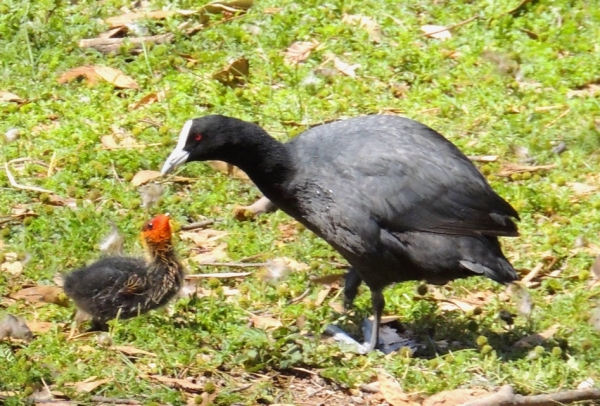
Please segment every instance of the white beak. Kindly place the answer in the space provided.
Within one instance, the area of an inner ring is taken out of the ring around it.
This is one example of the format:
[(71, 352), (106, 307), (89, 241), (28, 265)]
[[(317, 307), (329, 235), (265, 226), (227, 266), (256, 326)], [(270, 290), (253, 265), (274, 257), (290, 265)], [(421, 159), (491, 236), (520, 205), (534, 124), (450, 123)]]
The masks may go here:
[(180, 133), (178, 140), (178, 144), (167, 159), (163, 166), (161, 170), (161, 174), (164, 175), (169, 173), (178, 166), (186, 162), (189, 156), (189, 152), (185, 151), (184, 148), (192, 126), (194, 120), (188, 120), (184, 125)]
[(180, 149), (176, 148), (169, 156), (165, 162), (161, 170), (161, 174), (164, 175), (170, 173), (174, 169), (187, 161), (189, 154), (188, 152)]

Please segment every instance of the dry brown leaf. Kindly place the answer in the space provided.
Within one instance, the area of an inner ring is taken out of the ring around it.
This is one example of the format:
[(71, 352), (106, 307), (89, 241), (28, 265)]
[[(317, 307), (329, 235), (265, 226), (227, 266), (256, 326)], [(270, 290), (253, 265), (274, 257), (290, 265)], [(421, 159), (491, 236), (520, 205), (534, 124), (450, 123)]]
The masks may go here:
[(156, 357), (157, 355), (153, 353), (130, 346), (113, 346), (112, 349), (119, 351), (129, 356), (145, 355), (153, 357)]
[(271, 317), (255, 315), (251, 316), (252, 323), (255, 328), (264, 329), (277, 328), (282, 326), (281, 321)]
[(227, 163), (223, 161), (208, 161), (209, 166), (214, 169), (220, 172), (237, 179), (249, 180), (248, 175), (240, 169), (233, 165)]
[(560, 326), (559, 324), (555, 324), (544, 331), (540, 333), (536, 333), (522, 338), (515, 343), (512, 347), (519, 348), (529, 348), (533, 347), (542, 343), (553, 336), (558, 330)]
[(25, 288), (8, 296), (16, 300), (22, 299), (34, 303), (51, 303), (63, 306), (68, 306), (68, 300), (64, 293), (62, 288), (57, 286), (33, 286), (35, 287)]
[(179, 379), (173, 378), (157, 375), (148, 375), (147, 377), (152, 380), (168, 385), (168, 386), (188, 392), (197, 393), (204, 392), (204, 385), (194, 383), (185, 379)]
[(404, 393), (398, 381), (391, 375), (384, 371), (380, 371), (378, 374), (378, 379), (380, 386), (380, 390), (384, 397), (387, 402), (393, 406), (419, 406), (419, 403), (412, 401), (406, 393)]
[(98, 387), (107, 383), (111, 382), (111, 379), (102, 379), (96, 381), (97, 377), (93, 376), (81, 382), (71, 383), (66, 383), (65, 386), (74, 387), (76, 392), (81, 393), (89, 393)]
[(154, 11), (144, 11), (140, 12), (128, 13), (112, 17), (107, 18), (105, 21), (111, 28), (120, 27), (133, 22), (137, 20), (146, 19), (152, 19), (157, 20), (164, 19), (177, 13), (176, 11), (168, 10), (158, 10)]
[(85, 77), (90, 85), (92, 85), (98, 82), (99, 76), (95, 71), (94, 66), (82, 66), (80, 67), (72, 68), (63, 73), (57, 80), (59, 84), (63, 84), (71, 81), (77, 78), (81, 77)]
[(330, 274), (320, 277), (311, 278), (310, 281), (316, 284), (327, 285), (338, 284), (345, 277), (345, 273), (336, 273), (334, 274)]
[(593, 185), (589, 185), (584, 183), (574, 182), (567, 182), (567, 183), (573, 191), (576, 196), (582, 196), (591, 194), (597, 191), (598, 187)]
[(94, 69), (97, 74), (106, 81), (112, 84), (116, 87), (120, 88), (124, 88), (139, 89), (139, 86), (136, 81), (121, 71), (117, 69), (109, 67), (103, 66), (95, 66)]
[(186, 240), (191, 241), (196, 245), (200, 247), (213, 247), (218, 245), (218, 240), (229, 234), (225, 231), (212, 229), (206, 228), (208, 229), (199, 229), (191, 231), (182, 231), (178, 234), (182, 240)]
[(65, 325), (65, 323), (48, 322), (42, 321), (28, 321), (27, 324), (31, 332), (39, 334), (47, 333), (49, 331), (55, 326), (59, 326), (61, 327)]
[(98, 38), (104, 39), (113, 38), (117, 36), (117, 35), (121, 36), (121, 34), (125, 34), (127, 32), (127, 28), (125, 26), (121, 26), (109, 30), (98, 35)]
[(342, 22), (352, 25), (357, 25), (361, 28), (365, 29), (368, 33), (372, 41), (379, 43), (381, 40), (382, 31), (378, 23), (373, 19), (369, 17), (360, 15), (351, 15), (345, 14), (342, 18)]
[(543, 170), (547, 170), (556, 168), (556, 164), (542, 165), (534, 166), (524, 165), (513, 163), (508, 162), (503, 164), (499, 172), (498, 171), (498, 176), (506, 177), (516, 173), (533, 172)]
[(162, 176), (161, 172), (157, 171), (147, 170), (141, 170), (134, 175), (131, 181), (132, 185), (137, 187)]
[(421, 406), (456, 406), (461, 405), (469, 401), (484, 397), (491, 393), (481, 388), (475, 388), (473, 389), (458, 389), (440, 392), (424, 400)]
[(202, 11), (204, 11), (213, 14), (230, 13), (234, 13), (248, 10), (250, 8), (253, 6), (254, 2), (253, 0), (233, 0), (229, 1), (217, 1), (207, 4), (202, 7)]
[(198, 264), (208, 264), (216, 262), (225, 258), (227, 258), (227, 243), (223, 243), (205, 252), (203, 252), (189, 257), (189, 261), (190, 260)]
[(164, 100), (165, 98), (165, 93), (163, 92), (160, 92), (156, 93), (151, 93), (144, 96), (134, 104), (130, 105), (130, 110), (134, 110), (147, 105)]
[(425, 25), (421, 27), (421, 31), (425, 33), (426, 36), (433, 38), (445, 40), (451, 38), (452, 36), (450, 32), (447, 28), (443, 26), (433, 25)]
[(360, 64), (357, 64), (351, 65), (334, 56), (333, 59), (334, 67), (343, 74), (356, 79), (356, 75), (355, 70), (360, 67)]
[(331, 286), (327, 286), (321, 290), (317, 295), (317, 299), (315, 301), (315, 306), (321, 306), (324, 302), (329, 294), (331, 292), (332, 288)]
[(308, 59), (313, 49), (314, 49), (319, 45), (318, 41), (314, 40), (308, 41), (299, 41), (295, 42), (286, 49), (283, 53), (285, 62), (291, 64), (297, 64), (303, 62)]
[(249, 61), (244, 57), (242, 57), (229, 62), (229, 63), (226, 67), (212, 75), (212, 78), (227, 86), (232, 87), (238, 86), (244, 84), (249, 73)]
[(58, 79), (58, 84), (63, 84), (80, 77), (85, 77), (90, 85), (96, 84), (100, 78), (110, 83), (119, 88), (129, 88), (138, 89), (139, 87), (137, 83), (131, 78), (118, 69), (102, 66), (80, 66), (82, 67), (73, 68), (63, 73)]
[(581, 89), (571, 90), (567, 92), (567, 98), (572, 99), (570, 98), (577, 97), (594, 97), (600, 93), (600, 85), (592, 83), (584, 86)]
[(8, 255), (5, 254), (7, 258), (7, 261), (1, 264), (0, 267), (0, 271), (5, 272), (7, 272), (14, 276), (18, 276), (18, 275), (22, 274), (23, 269), (23, 265), (22, 262), (16, 260), (12, 261), (8, 260)]
[(23, 100), (18, 96), (12, 93), (5, 91), (0, 91), (0, 102), (15, 102), (19, 103)]
[(110, 149), (119, 147), (118, 146), (118, 144), (113, 135), (106, 135), (101, 137), (101, 142), (104, 147)]

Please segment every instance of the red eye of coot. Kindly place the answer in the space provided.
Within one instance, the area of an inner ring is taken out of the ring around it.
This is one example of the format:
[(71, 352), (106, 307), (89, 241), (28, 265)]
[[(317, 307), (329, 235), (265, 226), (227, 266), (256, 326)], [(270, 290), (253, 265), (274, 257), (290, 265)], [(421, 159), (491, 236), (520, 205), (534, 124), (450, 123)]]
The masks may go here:
[(195, 136), (195, 140), (198, 141), (200, 141), (202, 139), (202, 135), (199, 134)]

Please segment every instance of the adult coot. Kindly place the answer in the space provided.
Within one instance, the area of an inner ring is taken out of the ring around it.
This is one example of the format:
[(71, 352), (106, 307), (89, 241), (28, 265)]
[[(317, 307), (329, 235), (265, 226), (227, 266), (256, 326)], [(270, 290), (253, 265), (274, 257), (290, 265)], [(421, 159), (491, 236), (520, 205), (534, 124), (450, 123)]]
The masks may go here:
[(287, 143), (280, 143), (255, 124), (220, 115), (212, 115), (187, 121), (183, 127), (176, 147), (163, 166), (162, 173), (166, 174), (179, 165), (190, 161), (221, 160), (242, 168), (271, 202), (332, 245), (351, 265), (345, 283), (345, 305), (351, 305), (362, 280), (371, 288), (374, 324), (366, 351), (373, 351), (378, 341), (379, 324), (384, 306), (383, 288), (391, 283), (412, 280), (423, 280), (433, 283), (445, 283), (451, 280), (480, 274), (503, 284), (517, 279), (517, 274), (502, 252), (497, 236), (518, 236), (517, 226), (510, 218), (518, 218), (518, 213), (492, 189), (470, 160), (440, 134), (425, 125), (403, 117), (376, 115), (353, 118), (322, 125), (306, 131)]
[(146, 250), (147, 259), (132, 257), (114, 256), (103, 258), (88, 266), (74, 271), (65, 276), (64, 285), (64, 292), (74, 300), (78, 308), (92, 317), (91, 330), (105, 330), (107, 321), (118, 316), (123, 319), (133, 317), (164, 305), (178, 292), (183, 280), (183, 267), (177, 259), (171, 240), (171, 230), (168, 215), (159, 215), (144, 224), (141, 234), (142, 242)]

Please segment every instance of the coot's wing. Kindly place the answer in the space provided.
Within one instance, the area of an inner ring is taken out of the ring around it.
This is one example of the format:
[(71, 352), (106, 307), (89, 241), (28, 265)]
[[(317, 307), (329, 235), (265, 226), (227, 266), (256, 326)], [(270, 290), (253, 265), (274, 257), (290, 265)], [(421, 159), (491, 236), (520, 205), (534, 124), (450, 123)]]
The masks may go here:
[(433, 130), (417, 122), (405, 118), (389, 116), (368, 116), (329, 124), (311, 129), (289, 143), (304, 179), (311, 179), (323, 189), (330, 190), (338, 206), (361, 206), (383, 227), (391, 231), (426, 231), (446, 234), (475, 235), (479, 234), (512, 236), (519, 234), (511, 217), (518, 218), (517, 212), (506, 202), (494, 192), (476, 168), (455, 146)]

